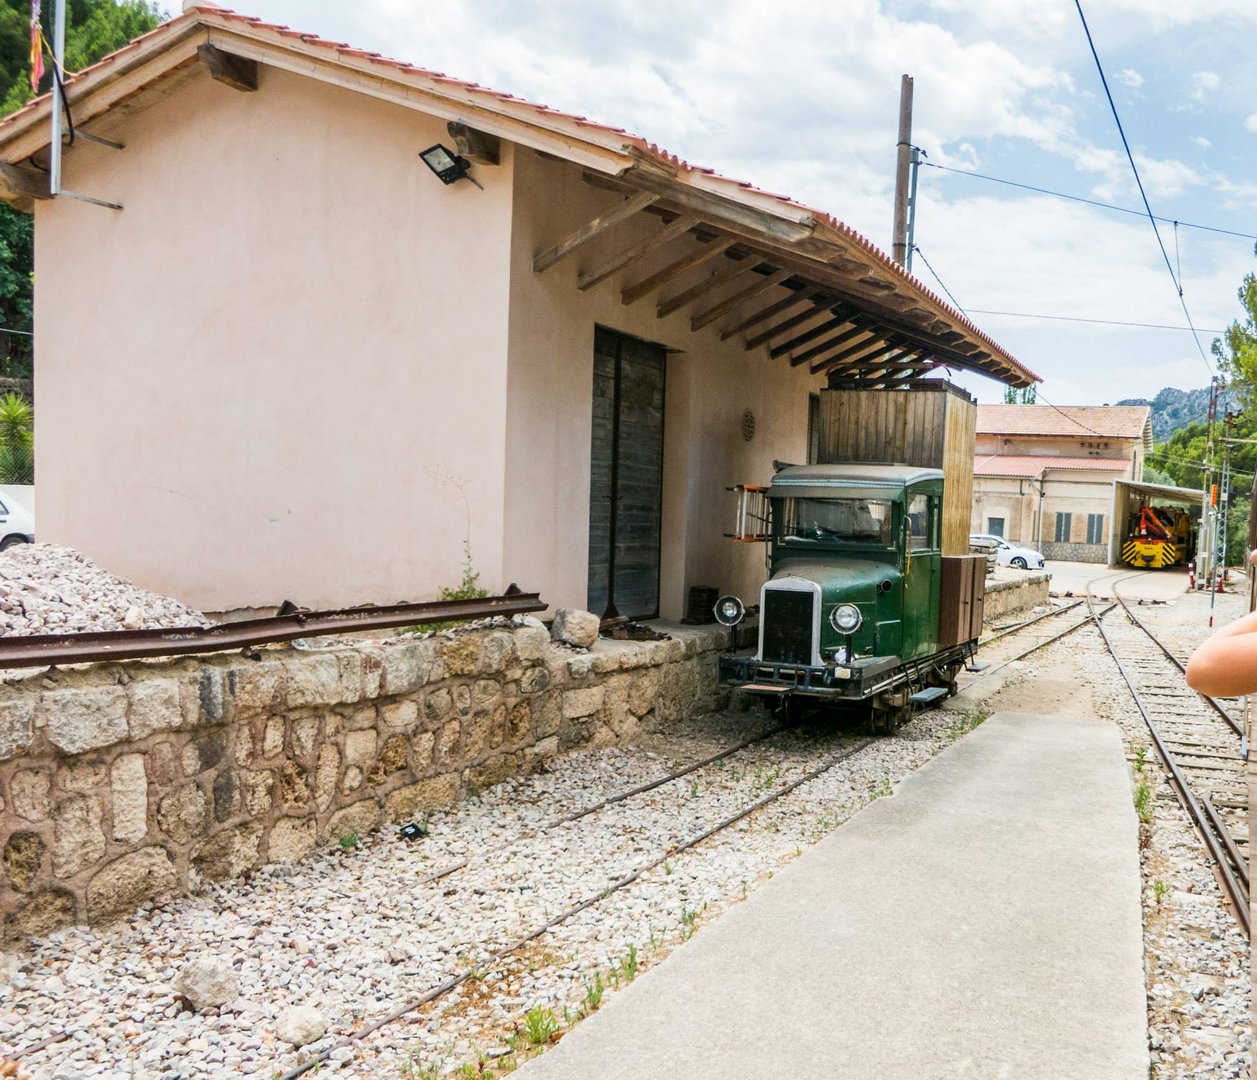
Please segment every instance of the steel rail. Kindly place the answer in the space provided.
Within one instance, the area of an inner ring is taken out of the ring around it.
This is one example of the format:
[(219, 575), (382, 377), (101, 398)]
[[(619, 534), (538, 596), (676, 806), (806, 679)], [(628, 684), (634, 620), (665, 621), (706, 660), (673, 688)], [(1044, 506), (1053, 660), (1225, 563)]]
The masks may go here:
[[(1114, 587), (1114, 594), (1126, 614), (1137, 627), (1144, 632), (1169, 660), (1185, 675), (1185, 666), (1134, 612)], [(1244, 732), (1241, 726), (1217, 700), (1207, 695), (1197, 692), (1200, 698), (1210, 706), (1225, 722), (1238, 737), (1243, 738)]]
[(414, 1000), (350, 1033), (318, 1055), (282, 1074), (279, 1080), (294, 1080), (328, 1061), (335, 1050), (356, 1043), (405, 1015), (447, 994), (472, 979), (499, 965), (511, 955), (547, 932), (635, 882), (646, 873), (662, 865), (676, 855), (695, 847), (759, 810), (827, 772), (875, 742), (875, 738), (867, 737), (833, 757), (827, 762), (715, 824), (685, 840), (672, 845), (660, 856), (640, 865), (596, 894), (588, 897), (493, 953), (482, 967), (450, 978), (430, 989)]
[(1101, 617), (1096, 617), (1095, 621), (1106, 647), (1113, 658), (1150, 733), (1155, 747), (1171, 779), (1171, 785), (1202, 839), (1217, 867), (1237, 918), (1246, 936), (1251, 937), (1249, 900), (1246, 888), (1241, 885), (1229, 856), (1229, 850), (1237, 850), (1225, 825), (1219, 817), (1214, 818), (1219, 829), (1216, 836), (1208, 814), (1202, 808), (1173, 754), (1166, 745), (1161, 734), (1103, 625)]
[(525, 841), (543, 836), (562, 825), (580, 820), (602, 809), (656, 789), (733, 755), (748, 747), (764, 741), (787, 729), (783, 724), (739, 742), (728, 748), (654, 780), (608, 797), (542, 824), (536, 830), (522, 834), (476, 853), (474, 857), (463, 859), (418, 878), (414, 884), (421, 885), (441, 880), (467, 867), (473, 860), (499, 853)]
[(423, 625), (438, 622), (492, 618), (545, 610), (538, 594), (509, 591), (504, 595), (485, 598), (295, 612), (210, 626), (12, 637), (0, 641), (0, 669), (60, 665), (186, 655), (239, 649), (306, 638)]
[(1084, 601), (1078, 600), (1067, 605), (1054, 609), (1036, 617), (1017, 623), (1002, 630), (979, 642), (979, 648), (987, 646), (1000, 639), (1046, 619), (1063, 614), (1081, 605)]
[[(963, 691), (985, 678), (1003, 669), (1012, 663), (1022, 659), (1058, 641), (1082, 628), (1094, 620), (1098, 622), (1098, 618), (1093, 611), (1080, 621), (1061, 632), (1015, 655), (993, 667), (983, 671), (960, 687), (958, 691)], [(1113, 603), (1100, 614), (1105, 614), (1117, 604)]]

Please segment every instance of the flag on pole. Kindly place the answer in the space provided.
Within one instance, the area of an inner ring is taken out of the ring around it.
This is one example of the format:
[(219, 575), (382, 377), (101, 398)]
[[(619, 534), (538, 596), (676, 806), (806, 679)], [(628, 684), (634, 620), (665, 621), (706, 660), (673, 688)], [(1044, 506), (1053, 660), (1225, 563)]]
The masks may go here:
[(45, 72), (43, 60), (42, 35), (40, 22), (41, 14), (41, 0), (31, 0), (31, 87), (33, 92), (38, 92), (38, 86)]

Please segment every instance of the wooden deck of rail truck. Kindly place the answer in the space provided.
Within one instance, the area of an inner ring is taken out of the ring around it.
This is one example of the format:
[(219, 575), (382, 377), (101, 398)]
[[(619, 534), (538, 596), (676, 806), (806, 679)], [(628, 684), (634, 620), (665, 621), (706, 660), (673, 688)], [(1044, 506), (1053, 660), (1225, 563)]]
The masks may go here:
[(943, 381), (928, 381), (894, 393), (842, 389), (822, 391), (815, 464), (781, 466), (767, 484), (739, 485), (734, 540), (768, 545), (768, 577), (753, 605), (736, 596), (722, 596), (714, 607), (717, 620), (733, 628), (758, 612), (758, 635), (754, 648), (731, 652), (720, 659), (720, 679), (739, 693), (760, 696), (787, 714), (806, 703), (857, 705), (866, 711), (874, 730), (892, 732), (916, 704), (927, 704), (955, 692), (958, 672), (972, 662), (982, 625), (986, 559), (969, 552), (975, 405), (967, 393)]

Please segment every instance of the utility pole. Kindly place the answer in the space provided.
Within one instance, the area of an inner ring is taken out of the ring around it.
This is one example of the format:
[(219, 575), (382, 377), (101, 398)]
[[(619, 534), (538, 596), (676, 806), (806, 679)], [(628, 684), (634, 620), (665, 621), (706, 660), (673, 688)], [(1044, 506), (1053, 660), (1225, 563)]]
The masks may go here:
[(1211, 380), (1209, 403), (1207, 415), (1207, 434), (1203, 481), (1201, 522), (1198, 540), (1197, 563), (1197, 580), (1199, 588), (1206, 588), (1215, 571), (1216, 529), (1216, 495), (1214, 485), (1214, 429), (1217, 417), (1219, 378), (1215, 375)]
[[(893, 259), (906, 269), (910, 267), (911, 249), (909, 238), (909, 172), (915, 156), (911, 143), (913, 92), (913, 78), (905, 73), (901, 78), (901, 88), (896, 166), (892, 254)], [(911, 186), (915, 187), (915, 175)]]

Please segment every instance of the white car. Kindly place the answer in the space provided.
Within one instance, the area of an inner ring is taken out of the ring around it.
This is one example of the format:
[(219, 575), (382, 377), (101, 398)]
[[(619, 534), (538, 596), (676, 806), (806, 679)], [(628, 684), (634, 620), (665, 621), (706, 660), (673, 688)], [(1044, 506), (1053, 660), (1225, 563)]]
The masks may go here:
[(1008, 565), (1021, 569), (1042, 569), (1045, 565), (1044, 556), (1038, 551), (1011, 543), (1001, 537), (985, 534), (971, 534), (970, 539), (971, 543), (978, 542), (995, 545), (997, 564)]
[(17, 544), (34, 542), (35, 525), (34, 515), (7, 495), (0, 495), (0, 552)]

